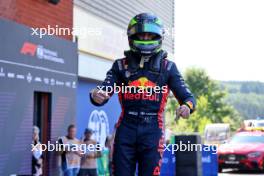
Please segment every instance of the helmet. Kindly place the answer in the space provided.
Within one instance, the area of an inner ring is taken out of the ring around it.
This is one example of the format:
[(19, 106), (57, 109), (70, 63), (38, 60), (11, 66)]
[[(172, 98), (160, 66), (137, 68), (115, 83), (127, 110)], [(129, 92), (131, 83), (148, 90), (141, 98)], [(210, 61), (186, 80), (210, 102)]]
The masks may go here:
[[(162, 41), (164, 37), (164, 29), (161, 21), (158, 17), (153, 14), (149, 13), (142, 13), (137, 15), (131, 19), (127, 29), (127, 32), (130, 49), (132, 51), (142, 55), (151, 55), (157, 53), (161, 50)], [(140, 40), (137, 35), (141, 33), (147, 33), (154, 34), (154, 39), (150, 40)]]

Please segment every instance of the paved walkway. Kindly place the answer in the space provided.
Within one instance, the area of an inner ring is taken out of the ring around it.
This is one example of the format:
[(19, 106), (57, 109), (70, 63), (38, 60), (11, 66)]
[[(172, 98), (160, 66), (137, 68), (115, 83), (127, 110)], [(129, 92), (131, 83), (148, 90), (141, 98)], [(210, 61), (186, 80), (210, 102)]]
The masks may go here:
[(234, 176), (238, 175), (243, 176), (264, 176), (264, 172), (260, 173), (262, 172), (252, 172), (246, 171), (248, 172), (243, 171), (245, 172), (239, 171), (235, 171), (230, 169), (228, 170), (224, 170), (223, 173), (217, 175), (220, 176)]

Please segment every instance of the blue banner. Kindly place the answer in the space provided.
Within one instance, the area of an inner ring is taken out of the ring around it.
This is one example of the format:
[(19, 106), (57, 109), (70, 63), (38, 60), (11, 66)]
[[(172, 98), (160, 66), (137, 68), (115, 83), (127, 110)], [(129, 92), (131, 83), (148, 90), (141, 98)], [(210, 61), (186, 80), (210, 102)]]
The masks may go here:
[(99, 84), (95, 83), (81, 80), (80, 79), (78, 83), (77, 98), (77, 137), (80, 138), (83, 136), (84, 129), (88, 127), (95, 131), (92, 137), (93, 138), (103, 146), (104, 146), (105, 142), (106, 136), (112, 133), (114, 128), (114, 126), (118, 119), (121, 111), (121, 109), (120, 105), (118, 101), (118, 96), (114, 94), (108, 102), (108, 103), (103, 106), (99, 107), (95, 106), (90, 102), (89, 93), (92, 89), (97, 87), (96, 86)]
[(163, 156), (162, 163), (161, 172), (160, 176), (175, 176), (176, 164), (175, 155), (173, 155), (171, 151), (172, 151), (172, 146), (169, 146), (170, 150), (165, 150)]
[(203, 145), (202, 158), (203, 176), (217, 176), (218, 174), (218, 159), (216, 151), (216, 146), (211, 146)]

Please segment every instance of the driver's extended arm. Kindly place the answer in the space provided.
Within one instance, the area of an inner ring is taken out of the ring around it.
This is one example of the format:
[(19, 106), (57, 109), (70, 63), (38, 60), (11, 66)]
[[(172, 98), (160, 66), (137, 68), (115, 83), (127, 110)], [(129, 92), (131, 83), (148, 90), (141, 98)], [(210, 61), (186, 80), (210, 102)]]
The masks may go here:
[(190, 110), (191, 114), (194, 111), (196, 104), (195, 98), (194, 97), (186, 85), (180, 73), (177, 68), (175, 63), (173, 63), (171, 68), (170, 70), (170, 74), (169, 81), (168, 83), (169, 87), (178, 101), (180, 105), (182, 105), (184, 104), (188, 106)]
[[(113, 64), (111, 69), (107, 72), (105, 80), (104, 80), (100, 86), (97, 86), (97, 89), (101, 91), (105, 91), (107, 94), (107, 95), (111, 97), (113, 95), (114, 91), (114, 85), (117, 84), (118, 80), (118, 74), (119, 70), (118, 65), (118, 61), (116, 60)], [(93, 105), (97, 106), (101, 106), (105, 104), (110, 99), (105, 100), (104, 102), (100, 104), (94, 101), (94, 99), (92, 97), (92, 93), (90, 93), (90, 99)]]

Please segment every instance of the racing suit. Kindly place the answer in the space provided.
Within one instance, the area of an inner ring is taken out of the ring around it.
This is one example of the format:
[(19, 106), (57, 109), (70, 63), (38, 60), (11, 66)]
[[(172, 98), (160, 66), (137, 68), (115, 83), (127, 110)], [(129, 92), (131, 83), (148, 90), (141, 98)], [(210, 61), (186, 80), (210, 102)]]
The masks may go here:
[[(160, 87), (161, 91), (153, 91), (149, 94), (142, 92), (133, 91), (129, 92), (119, 92), (118, 95), (122, 110), (120, 117), (117, 124), (117, 128), (114, 145), (113, 162), (112, 170), (115, 176), (134, 176), (137, 162), (138, 166), (138, 175), (143, 176), (160, 175), (160, 169), (162, 160), (162, 156), (164, 148), (164, 126), (163, 117), (164, 109), (170, 89), (181, 105), (183, 104), (187, 105), (192, 113), (195, 107), (195, 99), (189, 90), (185, 85), (183, 80), (174, 62), (167, 60), (165, 57), (158, 61), (159, 70), (153, 70), (153, 58), (142, 58), (141, 56), (131, 53), (126, 54), (126, 58), (118, 59), (113, 63), (112, 68), (107, 72), (107, 76), (102, 84), (101, 89), (105, 91), (107, 86), (114, 87), (115, 85), (124, 86), (132, 86), (141, 88), (150, 87)], [(97, 106), (103, 105), (106, 101), (101, 104), (95, 103), (90, 93), (91, 101), (92, 103)], [(133, 60), (134, 65), (141, 65), (141, 67), (136, 68), (131, 66), (130, 60)], [(158, 57), (156, 54), (151, 57)]]

